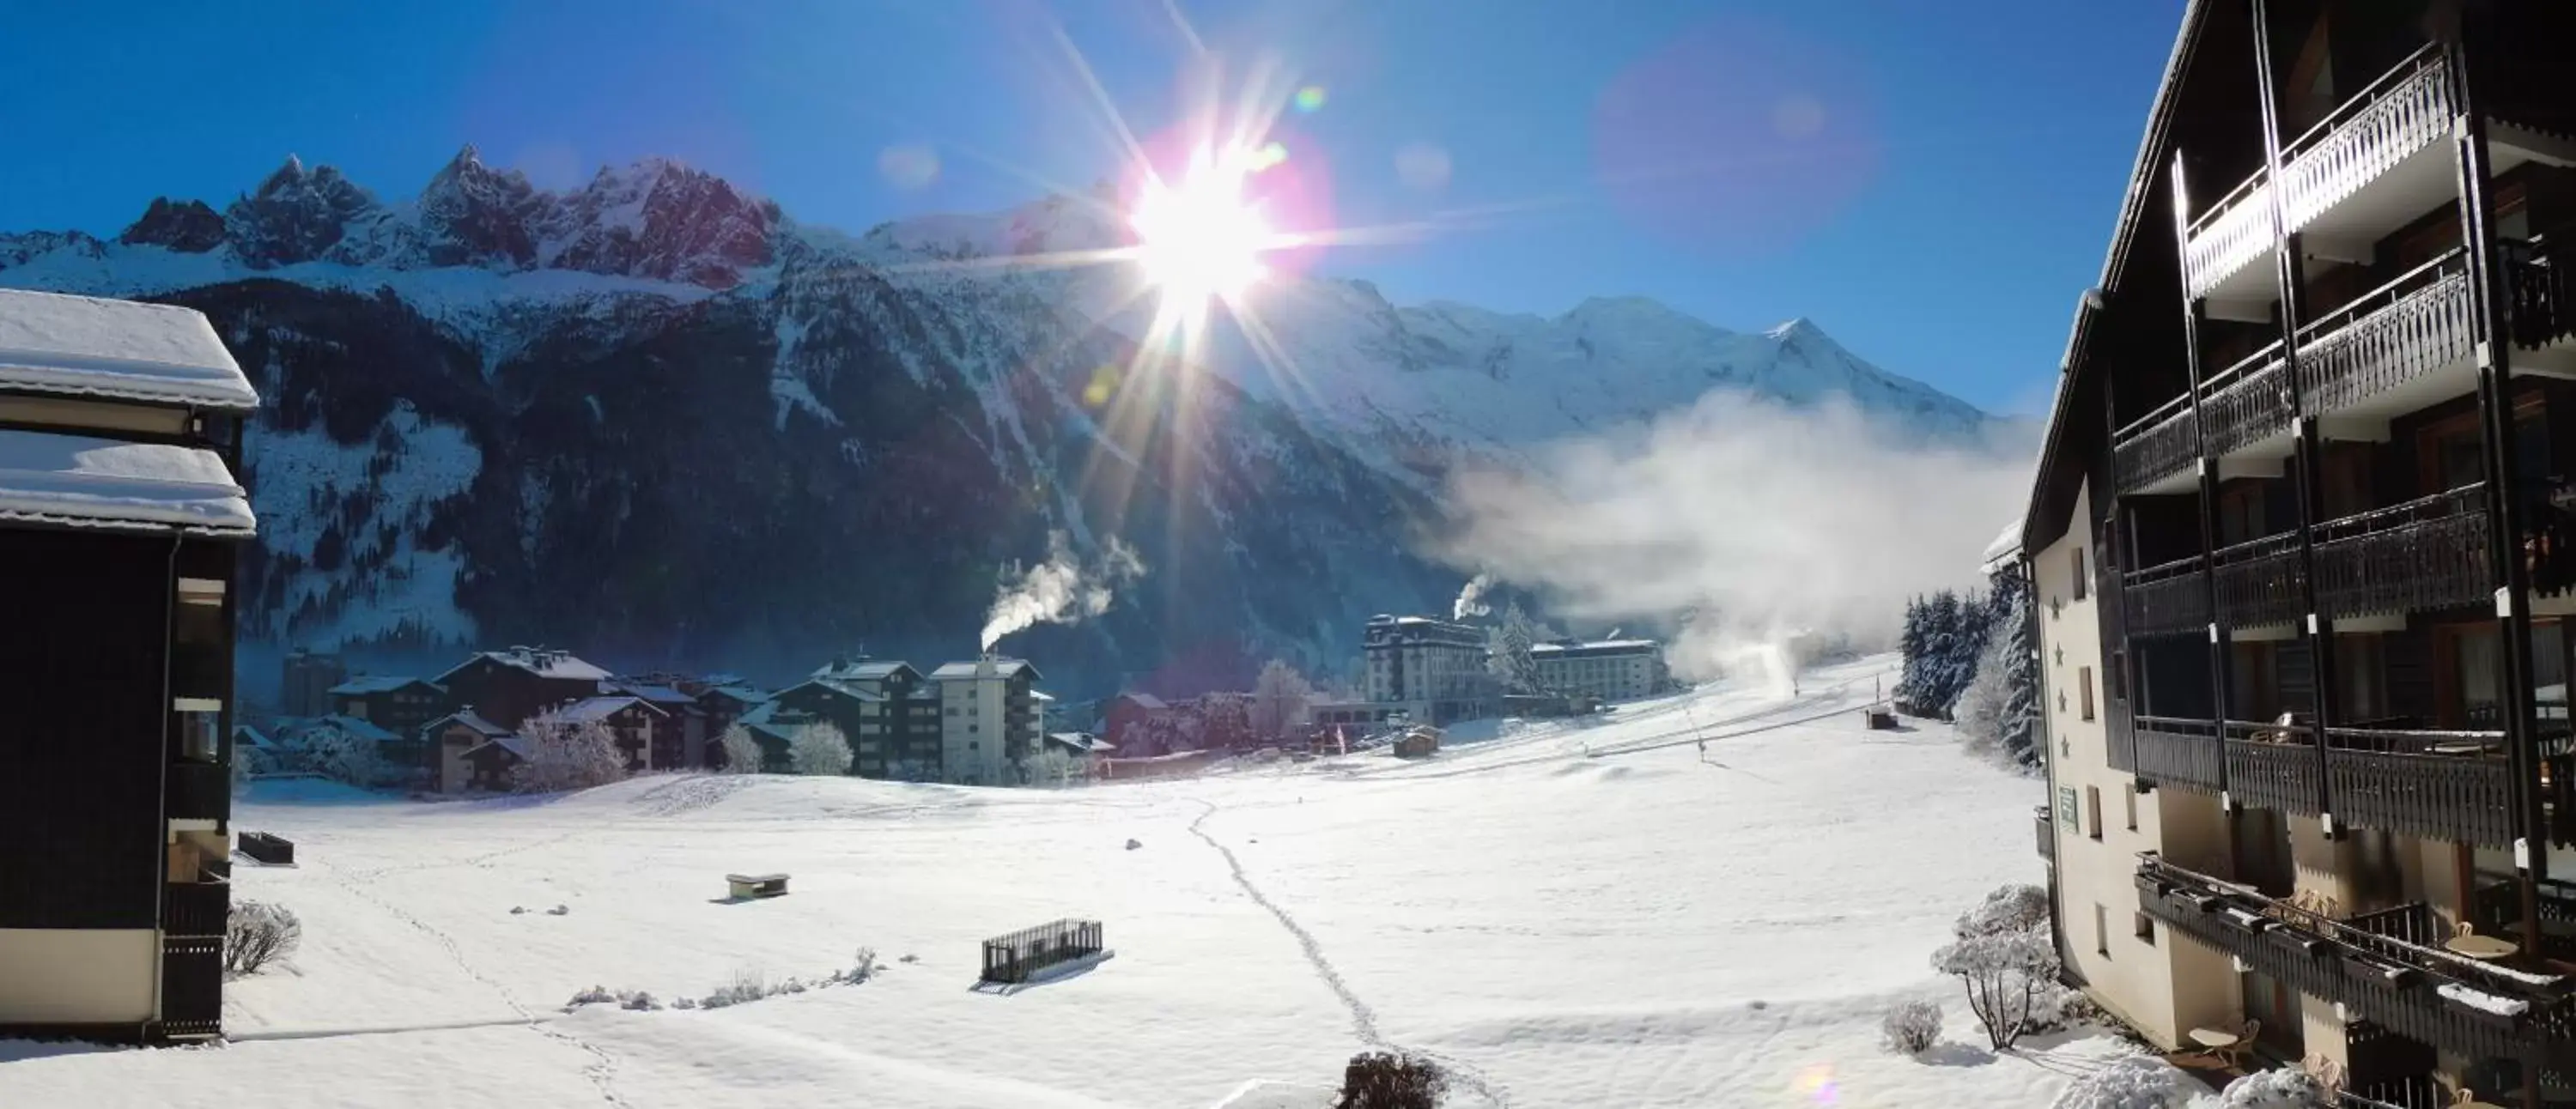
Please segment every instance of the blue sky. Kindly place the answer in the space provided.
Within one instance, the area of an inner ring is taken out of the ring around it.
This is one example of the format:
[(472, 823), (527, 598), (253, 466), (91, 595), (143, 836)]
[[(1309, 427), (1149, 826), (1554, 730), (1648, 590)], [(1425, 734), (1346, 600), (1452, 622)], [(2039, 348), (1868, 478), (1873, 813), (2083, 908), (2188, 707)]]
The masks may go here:
[[(1809, 316), (1862, 356), (1993, 409), (2039, 412), (2075, 299), (2095, 275), (2182, 0), (2007, 0), (1968, 6), (1900, 0), (1259, 0), (857, 0), (668, 5), (510, 2), (24, 5), (0, 13), (1, 130), (14, 156), (0, 179), (0, 228), (117, 231), (157, 195), (202, 198), (221, 207), (291, 153), (338, 166), (389, 199), (411, 194), (464, 143), (555, 186), (643, 155), (672, 155), (774, 198), (799, 219), (852, 230), (920, 212), (994, 210), (1119, 174), (1122, 153), (1065, 52), (1078, 50), (1121, 117), (1140, 133), (1163, 130), (1199, 101), (1185, 73), (1235, 93), (1260, 59), (1323, 93), (1319, 107), (1282, 118), (1291, 166), (1329, 184), (1335, 224), (1416, 227), (1399, 242), (1333, 250), (1316, 264), (1326, 272), (1372, 279), (1398, 303), (1442, 299), (1553, 315), (1592, 295), (1647, 295), (1734, 330)], [(887, 173), (888, 149), (935, 154), (934, 174)]]

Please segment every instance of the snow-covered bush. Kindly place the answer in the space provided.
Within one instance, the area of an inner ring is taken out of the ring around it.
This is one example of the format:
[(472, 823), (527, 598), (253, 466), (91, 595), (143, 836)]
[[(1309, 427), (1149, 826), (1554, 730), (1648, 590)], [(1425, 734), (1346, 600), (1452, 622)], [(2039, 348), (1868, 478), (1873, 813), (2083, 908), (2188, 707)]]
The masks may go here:
[(2083, 991), (2052, 983), (2035, 998), (2026, 1032), (2055, 1032), (2087, 1025), (2102, 1025), (2110, 1023), (2108, 1015)]
[(736, 972), (732, 981), (718, 987), (698, 1002), (701, 1008), (713, 1009), (755, 1001), (769, 996), (773, 991), (763, 975), (757, 970), (743, 969)]
[(2217, 1100), (2218, 1109), (2321, 1109), (2329, 1104), (2326, 1093), (2316, 1078), (2299, 1069), (2282, 1068), (2248, 1074), (2228, 1085)]
[(2053, 1104), (2052, 1109), (2185, 1109), (2192, 1083), (2181, 1070), (2155, 1056), (2138, 1055), (2120, 1058), (2072, 1082)]
[(1938, 1003), (1919, 999), (1897, 1003), (1889, 1008), (1882, 1018), (1883, 1048), (1891, 1052), (1913, 1055), (1927, 1050), (1939, 1040), (1944, 1014)]
[(285, 743), (286, 759), (294, 768), (360, 788), (379, 788), (395, 771), (382, 758), (375, 742), (325, 721), (303, 728)]
[(1080, 760), (1060, 747), (1049, 746), (1022, 759), (1019, 766), (1024, 780), (1029, 785), (1052, 787), (1067, 784), (1083, 776), (1084, 771)]
[(1440, 1096), (1447, 1090), (1447, 1077), (1438, 1065), (1430, 1060), (1396, 1052), (1379, 1051), (1356, 1054), (1347, 1063), (1342, 1087), (1333, 1105), (1337, 1109), (1436, 1109)]
[(791, 738), (789, 757), (794, 772), (801, 775), (816, 776), (846, 775), (853, 761), (853, 752), (847, 739), (840, 729), (829, 723), (814, 723), (798, 728)]
[(225, 974), (230, 977), (254, 974), (271, 962), (291, 956), (300, 944), (301, 922), (291, 910), (274, 903), (246, 900), (233, 903), (229, 911), (223, 953)]
[(861, 947), (856, 950), (852, 966), (847, 970), (836, 972), (824, 980), (824, 985), (849, 985), (865, 983), (873, 977), (877, 969), (877, 958), (873, 948)]
[(555, 792), (584, 789), (624, 779), (629, 774), (625, 755), (617, 748), (615, 732), (602, 720), (570, 720), (549, 709), (528, 718), (520, 729), (530, 750), (527, 759), (511, 769), (512, 787), (521, 792)]
[(1307, 722), (1314, 689), (1305, 677), (1285, 661), (1275, 659), (1267, 663), (1257, 676), (1252, 695), (1251, 724), (1256, 740), (1271, 741), (1285, 737), (1292, 729)]
[(1992, 1049), (2005, 1050), (2033, 1027), (2033, 1019), (2054, 1000), (2058, 962), (2046, 925), (2045, 891), (2038, 891), (2037, 926), (2032, 923), (2028, 892), (2037, 888), (2008, 886), (1995, 891), (1980, 906), (1960, 918), (1954, 929), (1959, 938), (1935, 952), (1932, 961), (1934, 970), (1960, 978), (1971, 1010), (1987, 1033)]
[(752, 774), (761, 772), (765, 757), (760, 746), (745, 725), (733, 724), (720, 735), (719, 744), (722, 760), (721, 772), (728, 774)]

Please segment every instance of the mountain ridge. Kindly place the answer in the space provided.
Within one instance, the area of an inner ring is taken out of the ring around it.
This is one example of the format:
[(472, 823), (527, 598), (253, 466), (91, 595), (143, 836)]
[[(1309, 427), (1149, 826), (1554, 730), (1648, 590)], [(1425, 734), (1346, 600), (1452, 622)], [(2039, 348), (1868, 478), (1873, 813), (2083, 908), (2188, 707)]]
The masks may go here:
[[(1803, 316), (1759, 332), (1733, 332), (1644, 297), (1593, 297), (1551, 318), (1440, 301), (1397, 307), (1366, 280), (1287, 276), (1257, 301), (1278, 342), (1267, 357), (1224, 328), (1191, 372), (1215, 391), (1123, 378), (1151, 324), (1126, 267), (1045, 270), (1016, 259), (1122, 242), (1105, 190), (1047, 197), (1001, 213), (918, 216), (851, 234), (799, 223), (771, 202), (676, 161), (650, 158), (556, 191), (485, 164), (469, 145), (409, 198), (387, 202), (337, 171), (292, 158), (228, 204), (159, 197), (113, 240), (76, 231), (0, 233), (0, 284), (177, 301), (207, 310), (265, 395), (246, 465), (264, 520), (263, 554), (245, 567), (245, 633), (275, 643), (603, 642), (635, 662), (789, 668), (862, 638), (889, 645), (963, 638), (1007, 565), (1041, 557), (1054, 530), (1084, 549), (1120, 534), (1159, 572), (1133, 606), (1078, 629), (1040, 628), (1005, 646), (1101, 654), (1082, 685), (1185, 665), (1221, 671), (1273, 653), (1338, 672), (1370, 611), (1443, 609), (1464, 576), (1415, 552), (1444, 527), (1437, 493), (1455, 465), (1525, 459), (1548, 443), (1638, 422), (1729, 387), (1808, 404), (1837, 393), (1932, 438), (1973, 439), (1998, 422), (1964, 402), (1856, 357)], [(731, 575), (726, 552), (692, 532), (729, 496), (741, 511), (713, 528), (743, 544), (787, 546), (768, 589), (718, 580), (702, 604), (684, 595), (691, 575)], [(894, 576), (903, 589), (844, 581), (851, 566)]]

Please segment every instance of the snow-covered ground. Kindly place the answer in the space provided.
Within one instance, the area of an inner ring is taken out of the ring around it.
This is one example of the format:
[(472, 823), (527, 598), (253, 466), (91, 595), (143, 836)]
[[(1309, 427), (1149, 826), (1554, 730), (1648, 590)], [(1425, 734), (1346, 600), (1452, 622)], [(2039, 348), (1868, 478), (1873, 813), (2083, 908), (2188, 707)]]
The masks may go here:
[[(760, 1107), (1148, 1106), (1316, 1109), (1351, 1053), (1376, 1043), (1428, 1052), (1453, 1067), (1459, 1106), (2046, 1106), (2066, 1081), (2117, 1049), (2106, 1037), (2040, 1039), (1999, 1060), (1986, 1054), (1954, 988), (1926, 965), (1958, 911), (1999, 883), (2043, 879), (2028, 834), (2037, 785), (1965, 757), (1943, 728), (1867, 733), (1856, 710), (1891, 663), (1884, 657), (1808, 675), (1800, 698), (1712, 687), (1579, 724), (1507, 725), (1415, 764), (1375, 755), (1256, 767), (1194, 780), (1049, 791), (972, 790), (833, 779), (658, 777), (556, 799), (424, 804), (359, 798), (301, 783), (269, 783), (237, 807), (237, 825), (295, 839), (299, 868), (238, 867), (236, 895), (290, 905), (307, 931), (293, 964), (230, 985), (225, 1047), (133, 1052), (0, 1042), (0, 1106), (503, 1106)], [(982, 938), (1066, 915), (1102, 919), (1114, 957), (1087, 971), (1003, 996), (973, 990)], [(886, 967), (876, 979), (714, 1011), (558, 1010), (585, 986), (699, 997), (744, 971), (814, 979), (846, 967), (863, 945)], [(1879, 1050), (1877, 1018), (1894, 999), (1934, 996), (1950, 1008), (1948, 1042), (1921, 1062)], [(721, 904), (727, 871), (791, 872), (789, 897)]]

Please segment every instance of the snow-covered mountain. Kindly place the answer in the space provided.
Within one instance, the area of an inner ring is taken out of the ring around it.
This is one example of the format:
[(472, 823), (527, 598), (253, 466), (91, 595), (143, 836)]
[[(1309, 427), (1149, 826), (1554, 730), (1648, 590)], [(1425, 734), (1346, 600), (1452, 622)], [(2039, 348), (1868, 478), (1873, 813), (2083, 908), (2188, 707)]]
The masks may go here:
[(719, 178), (663, 159), (636, 163), (559, 193), (483, 164), (468, 147), (409, 199), (384, 200), (329, 167), (286, 164), (228, 206), (161, 198), (113, 241), (76, 231), (0, 234), (0, 285), (168, 300), (208, 311), (265, 397), (247, 452), (263, 547), (244, 567), (245, 632), (265, 643), (447, 643), (548, 640), (625, 663), (800, 669), (832, 650), (949, 654), (968, 649), (997, 576), (1065, 530), (1079, 550), (1122, 536), (1153, 572), (1133, 596), (1081, 629), (1038, 628), (1004, 646), (1057, 666), (1057, 685), (1097, 688), (1129, 672), (1177, 671), (1223, 679), (1271, 653), (1338, 670), (1370, 612), (1444, 608), (1460, 577), (1412, 553), (1438, 527), (1441, 475), (1463, 457), (1507, 462), (1545, 441), (1614, 429), (1732, 386), (1804, 403), (1837, 392), (1939, 438), (1975, 436), (1990, 421), (1966, 403), (1861, 361), (1803, 319), (1760, 333), (1732, 333), (1640, 298), (1593, 300), (1552, 319), (1444, 303), (1395, 307), (1366, 282), (1290, 277), (1258, 290), (1266, 351), (1226, 328), (1181, 381), (1124, 379), (1149, 319), (1129, 268), (1022, 265), (1024, 256), (1118, 245), (1125, 232), (1100, 197), (1055, 196), (1004, 214), (907, 219), (854, 237), (800, 223)]

